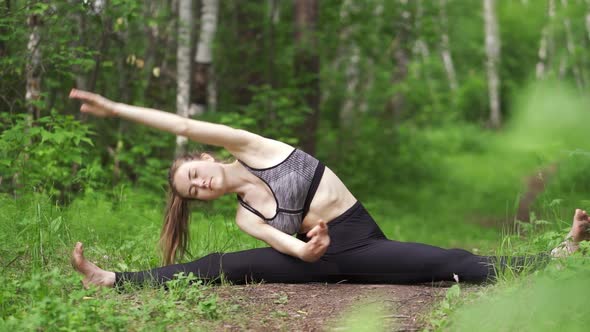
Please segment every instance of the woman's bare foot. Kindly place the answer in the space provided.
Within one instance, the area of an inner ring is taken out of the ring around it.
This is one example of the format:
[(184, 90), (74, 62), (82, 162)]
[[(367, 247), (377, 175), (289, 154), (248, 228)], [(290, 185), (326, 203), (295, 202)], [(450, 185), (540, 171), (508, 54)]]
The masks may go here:
[(587, 240), (590, 240), (590, 232), (588, 232), (590, 229), (590, 220), (588, 215), (586, 211), (580, 209), (576, 209), (575, 214), (573, 220), (572, 228), (569, 233), (567, 237), (571, 237), (572, 241), (576, 243)]
[(585, 210), (576, 209), (573, 219), (572, 227), (566, 238), (566, 240), (556, 248), (552, 250), (551, 254), (555, 257), (563, 257), (568, 255), (578, 250), (579, 248), (579, 243), (582, 241), (590, 240), (590, 218)]
[(113, 287), (115, 282), (115, 273), (113, 272), (102, 270), (90, 261), (86, 260), (83, 254), (83, 246), (81, 242), (77, 242), (72, 254), (71, 261), (72, 266), (80, 273), (84, 275), (83, 286), (87, 289), (91, 284), (93, 285), (109, 287)]

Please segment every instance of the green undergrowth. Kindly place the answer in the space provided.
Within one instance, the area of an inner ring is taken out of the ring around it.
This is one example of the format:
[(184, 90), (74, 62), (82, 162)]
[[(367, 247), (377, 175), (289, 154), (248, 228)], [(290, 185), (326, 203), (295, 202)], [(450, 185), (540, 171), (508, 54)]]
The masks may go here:
[[(160, 261), (157, 247), (164, 205), (164, 198), (139, 189), (120, 187), (108, 192), (93, 192), (79, 197), (67, 206), (58, 205), (49, 197), (37, 193), (15, 199), (7, 195), (0, 195), (0, 282), (3, 286), (0, 295), (0, 330), (140, 330), (144, 329), (167, 330), (182, 330), (189, 326), (192, 331), (240, 316), (236, 309), (215, 296), (215, 286), (181, 284), (175, 286), (178, 292), (148, 287), (120, 293), (113, 290), (83, 290), (80, 283), (81, 279), (70, 265), (70, 257), (74, 244), (79, 241), (84, 243), (86, 257), (104, 269), (114, 271), (145, 270), (159, 265)], [(487, 241), (477, 230), (477, 226), (462, 226), (462, 220), (454, 220), (454, 226), (435, 218), (421, 220), (409, 210), (397, 210), (385, 201), (374, 199), (366, 205), (388, 236), (404, 240), (432, 242), (445, 246), (459, 246), (472, 240), (473, 246), (492, 247), (493, 231)], [(240, 231), (234, 221), (235, 198), (228, 197), (211, 204), (198, 203), (193, 208), (190, 251), (193, 257), (200, 257), (212, 252), (228, 252), (266, 246)]]
[[(464, 291), (459, 284), (448, 289), (445, 299), (436, 305), (432, 311), (426, 316), (427, 330), (444, 331), (530, 331), (586, 331), (590, 321), (587, 312), (587, 286), (590, 281), (590, 260), (587, 255), (577, 254), (566, 258), (552, 259), (541, 269), (531, 269), (529, 273), (518, 274), (514, 271), (506, 271), (499, 276), (499, 280), (494, 284)], [(586, 252), (590, 246), (586, 243)]]
[(566, 331), (585, 331), (590, 321), (586, 310), (579, 310), (587, 305), (587, 285), (590, 280), (590, 242), (581, 242), (579, 251), (568, 257), (562, 258), (550, 258), (549, 251), (561, 243), (571, 224), (572, 210), (568, 215), (560, 213), (559, 201), (553, 201), (552, 206), (546, 208), (554, 213), (551, 219), (534, 219), (529, 223), (517, 222), (517, 232), (504, 234), (493, 255), (498, 259), (506, 259), (508, 266), (496, 270), (497, 278), (494, 282), (477, 286), (457, 284), (449, 288), (444, 299), (434, 306), (431, 312), (424, 316), (424, 321), (427, 325), (426, 330), (445, 331), (552, 331), (559, 329)]

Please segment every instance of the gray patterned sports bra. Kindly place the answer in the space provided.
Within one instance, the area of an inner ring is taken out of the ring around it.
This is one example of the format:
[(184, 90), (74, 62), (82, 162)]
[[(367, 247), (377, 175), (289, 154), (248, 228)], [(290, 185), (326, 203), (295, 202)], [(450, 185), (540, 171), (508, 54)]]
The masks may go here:
[(315, 158), (300, 150), (294, 149), (288, 157), (277, 165), (267, 168), (259, 169), (253, 168), (241, 161), (238, 161), (244, 166), (253, 174), (262, 180), (270, 189), (275, 199), (277, 208), (274, 216), (267, 218), (258, 211), (245, 202), (239, 195), (237, 197), (240, 204), (248, 210), (264, 220), (270, 225), (283, 232), (291, 235), (296, 233), (300, 228), (303, 220), (309, 210), (309, 207), (314, 196), (324, 171), (325, 166)]

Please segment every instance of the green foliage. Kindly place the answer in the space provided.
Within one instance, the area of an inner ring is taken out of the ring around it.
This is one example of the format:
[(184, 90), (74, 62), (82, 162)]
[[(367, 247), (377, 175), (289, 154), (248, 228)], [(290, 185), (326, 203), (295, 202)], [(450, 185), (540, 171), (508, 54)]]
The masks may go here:
[(298, 133), (309, 110), (298, 100), (297, 92), (294, 88), (272, 89), (268, 86), (252, 87), (253, 94), (249, 104), (242, 108), (239, 112), (212, 114), (209, 120), (238, 128), (248, 130), (270, 138), (294, 145), (298, 143)]
[(75, 120), (72, 116), (62, 115), (54, 110), (50, 115), (39, 118), (33, 124), (27, 115), (18, 115), (14, 117), (4, 117), (3, 124), (4, 129), (0, 137), (0, 174), (13, 174), (14, 182), (26, 191), (33, 190), (63, 197), (66, 190), (71, 190), (76, 186), (96, 187), (100, 178), (103, 174), (98, 166), (90, 158), (93, 145), (90, 136), (92, 132), (88, 126)]
[(374, 303), (356, 303), (353, 310), (341, 314), (341, 318), (333, 328), (334, 330), (367, 332), (372, 331), (384, 331), (392, 329), (391, 324), (386, 324), (384, 317), (385, 312), (384, 312), (383, 308)]
[(514, 330), (531, 331), (552, 331), (559, 329), (570, 331), (584, 331), (589, 321), (586, 312), (578, 309), (585, 305), (587, 299), (583, 291), (590, 280), (587, 258), (573, 257), (563, 261), (555, 262), (548, 267), (546, 271), (521, 279), (497, 289), (480, 297), (474, 302), (460, 308), (451, 318), (450, 329), (454, 331), (471, 331), (475, 329), (482, 331)]
[(189, 305), (197, 307), (200, 314), (209, 319), (215, 319), (219, 318), (220, 314), (217, 303), (217, 295), (213, 294), (205, 295), (204, 290), (208, 289), (204, 286), (202, 281), (197, 279), (192, 272), (187, 275), (181, 273), (177, 275), (175, 279), (167, 282), (166, 285), (168, 291), (167, 296), (173, 301), (182, 301)]
[(462, 292), (459, 284), (453, 284), (447, 291), (443, 300), (439, 302), (437, 306), (430, 314), (428, 318), (428, 323), (430, 328), (434, 330), (440, 330), (448, 326), (449, 322), (448, 317), (451, 314), (456, 310), (459, 303), (461, 302)]

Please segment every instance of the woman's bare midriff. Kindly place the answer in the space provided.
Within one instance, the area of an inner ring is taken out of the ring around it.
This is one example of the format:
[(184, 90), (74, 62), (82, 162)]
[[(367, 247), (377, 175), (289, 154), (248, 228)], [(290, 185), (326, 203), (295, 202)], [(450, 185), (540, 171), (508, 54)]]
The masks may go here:
[(311, 203), (309, 211), (303, 222), (299, 233), (306, 233), (319, 223), (322, 220), (328, 223), (345, 212), (356, 203), (357, 200), (338, 177), (327, 167), (326, 167), (318, 188)]

